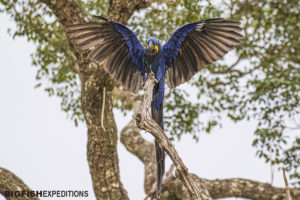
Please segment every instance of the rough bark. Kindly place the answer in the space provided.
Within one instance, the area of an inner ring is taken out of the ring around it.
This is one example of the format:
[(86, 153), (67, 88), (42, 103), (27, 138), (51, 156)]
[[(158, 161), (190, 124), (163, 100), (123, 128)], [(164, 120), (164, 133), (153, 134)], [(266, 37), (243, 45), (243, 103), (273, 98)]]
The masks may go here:
[[(83, 114), (84, 114), (88, 130), (87, 156), (95, 194), (97, 199), (114, 200), (120, 199), (125, 200), (129, 198), (120, 180), (117, 150), (117, 130), (112, 110), (113, 109), (111, 92), (114, 87), (115, 83), (107, 73), (103, 69), (100, 65), (93, 63), (86, 58), (86, 52), (79, 52), (73, 47), (72, 49), (78, 60), (79, 72), (81, 83), (81, 103)], [(79, 23), (84, 21), (83, 15), (77, 4), (72, 0), (58, 0), (54, 1), (48, 0), (41, 0), (51, 9), (63, 26)], [(114, 21), (118, 21), (125, 24), (135, 10), (147, 6), (149, 2), (142, 0), (127, 1), (111, 0), (109, 3), (109, 10), (108, 17)], [(105, 104), (104, 109), (104, 113), (102, 113), (102, 106), (103, 102)], [(105, 101), (103, 101), (103, 92), (105, 89)], [(102, 114), (105, 116), (101, 124), (101, 118)]]
[[(233, 179), (215, 180), (207, 180), (206, 185), (211, 195), (214, 199), (230, 197), (239, 197), (251, 199), (256, 200), (284, 200), (286, 197), (286, 192), (285, 188), (281, 188), (275, 187), (267, 183), (263, 183), (251, 180), (238, 178), (231, 178)], [(290, 190), (290, 192), (292, 199), (300, 199), (300, 188), (295, 188)]]
[[(32, 191), (23, 181), (14, 174), (8, 170), (0, 167), (0, 195), (1, 193), (4, 197), (6, 191), (14, 192), (17, 191)], [(27, 200), (39, 200), (39, 198), (35, 197), (29, 197), (25, 195), (22, 198), (22, 199)], [(7, 200), (15, 200), (20, 199), (20, 197), (16, 197), (12, 196), (13, 197), (7, 197)]]
[(156, 182), (156, 165), (155, 148), (154, 144), (143, 139), (141, 135), (139, 133), (140, 129), (136, 126), (136, 122), (133, 118), (130, 122), (121, 132), (121, 142), (124, 144), (128, 144), (124, 146), (126, 147), (128, 151), (133, 152), (143, 163), (147, 163), (144, 166), (144, 189), (148, 194), (152, 188), (153, 184), (157, 183)]
[[(141, 131), (136, 124), (136, 120), (132, 119), (120, 132), (120, 141), (124, 144), (128, 151), (133, 153), (135, 155), (144, 163), (145, 163), (144, 167), (145, 167), (144, 189), (147, 193), (151, 190), (154, 183), (156, 183), (156, 167), (155, 148), (154, 144), (143, 139), (139, 132)], [(136, 114), (142, 101), (143, 95), (136, 94), (126, 91), (121, 90), (117, 88), (114, 88), (113, 93), (114, 96), (125, 101), (132, 106)]]
[(84, 17), (79, 6), (72, 0), (54, 0), (56, 1), (48, 0), (39, 0), (42, 2), (46, 4), (52, 11), (63, 26), (65, 26), (77, 23), (84, 22)]
[[(207, 193), (213, 199), (236, 197), (246, 198), (256, 200), (284, 200), (286, 197), (286, 192), (285, 188), (281, 188), (275, 187), (267, 183), (263, 183), (247, 179), (236, 178), (219, 180), (220, 179), (213, 180), (209, 180), (201, 178), (193, 174), (188, 174), (202, 192)], [(121, 140), (127, 149), (141, 160), (145, 166), (145, 168), (152, 168), (148, 175), (145, 171), (145, 179), (150, 176), (155, 176), (155, 160), (151, 161), (150, 157), (152, 156), (154, 144), (147, 141), (142, 137), (137, 126), (131, 121), (121, 132)], [(163, 188), (161, 198), (161, 200), (172, 200), (189, 199), (187, 192), (181, 182), (173, 176), (172, 181), (163, 182)], [(144, 186), (146, 194), (152, 193), (151, 188), (155, 183), (155, 179), (152, 178), (151, 181), (145, 181)], [(290, 188), (290, 194), (292, 199), (300, 199), (300, 188)], [(139, 149), (144, 149), (142, 154)], [(153, 196), (153, 194), (148, 196)]]
[(177, 178), (179, 178), (187, 190), (191, 199), (196, 200), (205, 200), (209, 198), (204, 195), (200, 194), (200, 192), (194, 183), (188, 175), (188, 169), (185, 165), (167, 136), (161, 128), (152, 118), (149, 111), (150, 110), (153, 96), (153, 89), (157, 81), (155, 78), (155, 74), (151, 72), (148, 76), (147, 80), (144, 85), (144, 96), (143, 101), (137, 113), (134, 118), (136, 119), (137, 125), (141, 129), (145, 130), (153, 135), (161, 148), (167, 153), (173, 162), (176, 167), (175, 173)]
[[(203, 193), (209, 198), (214, 199), (234, 197), (239, 197), (257, 200), (284, 200), (286, 197), (286, 189), (275, 187), (267, 183), (263, 183), (247, 179), (236, 178), (219, 180), (209, 180), (201, 178), (193, 174), (189, 174), (189, 176), (200, 190)], [(153, 191), (156, 179), (152, 177), (155, 176), (155, 164), (156, 160), (151, 158), (153, 158), (154, 144), (147, 141), (142, 137), (136, 123), (132, 120), (121, 132), (121, 141), (129, 151), (139, 158), (143, 163), (148, 171), (145, 170), (145, 179), (144, 186), (147, 197), (154, 197), (155, 193)], [(188, 200), (189, 196), (185, 188), (181, 182), (172, 175), (171, 176), (167, 176), (163, 182), (163, 188), (161, 198), (161, 200), (179, 200), (183, 199)], [(132, 104), (136, 108), (136, 104), (140, 104), (141, 100), (137, 101), (133, 101), (136, 97), (130, 93), (119, 91), (114, 95), (127, 101), (127, 103)], [(300, 188), (294, 188), (290, 190), (291, 199), (300, 199)], [(149, 178), (149, 182), (145, 180)]]
[[(90, 60), (85, 59), (85, 53), (79, 52), (72, 48), (72, 49), (78, 60), (78, 64), (74, 71), (80, 75), (82, 88), (81, 95), (81, 105), (86, 120), (88, 131), (88, 138), (87, 151), (88, 161), (92, 178), (94, 191), (97, 199), (127, 200), (128, 196), (120, 180), (117, 151), (117, 131), (112, 110), (112, 93), (122, 98), (131, 104), (136, 108), (141, 99), (141, 95), (136, 95), (114, 88), (115, 84), (108, 74), (104, 72), (101, 66), (91, 62)], [(286, 194), (284, 188), (277, 188), (267, 184), (245, 179), (208, 180), (200, 178), (190, 173), (189, 176), (193, 181), (201, 192), (215, 199), (230, 197), (240, 197), (252, 199), (269, 200), (280, 200), (284, 199)], [(145, 178), (144, 187), (147, 194), (153, 194), (153, 185), (156, 181), (155, 168), (154, 144), (143, 139), (137, 126), (134, 119), (121, 131), (121, 140), (127, 149), (139, 158), (145, 164)], [(74, 0), (39, 0), (44, 3), (51, 9), (63, 26), (79, 23), (84, 21), (84, 17), (80, 9)], [(110, 0), (108, 18), (125, 24), (135, 10), (149, 6), (153, 0)], [(161, 197), (161, 200), (166, 200), (189, 199), (188, 193), (182, 183), (170, 173), (164, 181), (164, 185)], [(0, 168), (0, 193), (3, 195), (6, 190), (14, 191), (31, 189), (24, 182), (6, 169)], [(290, 190), (291, 199), (300, 199), (300, 189), (295, 188)], [(101, 120), (104, 88), (106, 89), (104, 112), (105, 117), (103, 122), (105, 129), (101, 126)]]
[[(81, 92), (81, 100), (82, 110), (84, 114), (88, 129), (88, 133), (87, 156), (95, 194), (97, 199), (128, 199), (127, 194), (120, 180), (119, 171), (117, 149), (117, 130), (112, 110), (113, 106), (112, 104), (111, 91), (113, 87), (113, 80), (106, 78), (107, 74), (104, 73), (102, 68), (99, 68), (95, 63), (88, 63), (87, 65), (81, 64), (81, 73), (83, 78)], [(104, 116), (103, 120), (104, 128), (102, 127), (101, 123), (103, 96), (103, 91), (104, 87), (106, 88), (105, 97)]]
[(108, 16), (109, 18), (124, 24), (126, 24), (129, 19), (135, 10), (139, 10), (139, 9), (148, 7), (154, 1), (152, 0), (110, 0), (109, 3)]

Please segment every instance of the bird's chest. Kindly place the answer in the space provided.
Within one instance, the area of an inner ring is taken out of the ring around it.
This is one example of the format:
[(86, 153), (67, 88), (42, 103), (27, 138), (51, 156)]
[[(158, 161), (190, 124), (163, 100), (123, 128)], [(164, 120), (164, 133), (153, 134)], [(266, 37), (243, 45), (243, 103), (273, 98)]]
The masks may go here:
[(162, 54), (154, 57), (145, 56), (146, 60), (146, 64), (147, 72), (150, 73), (152, 72), (155, 73), (155, 77), (158, 82), (158, 83), (155, 84), (153, 91), (153, 102), (157, 110), (159, 110), (162, 103), (164, 97), (165, 81), (165, 63)]
[(165, 75), (165, 65), (163, 57), (163, 53), (161, 52), (156, 55), (152, 56), (145, 54), (145, 62), (147, 70), (148, 73), (152, 72), (156, 74), (158, 73), (164, 75)]
[(163, 59), (155, 59), (150, 63), (151, 69), (155, 74), (158, 73), (163, 73), (164, 75), (165, 67), (165, 66), (163, 62)]

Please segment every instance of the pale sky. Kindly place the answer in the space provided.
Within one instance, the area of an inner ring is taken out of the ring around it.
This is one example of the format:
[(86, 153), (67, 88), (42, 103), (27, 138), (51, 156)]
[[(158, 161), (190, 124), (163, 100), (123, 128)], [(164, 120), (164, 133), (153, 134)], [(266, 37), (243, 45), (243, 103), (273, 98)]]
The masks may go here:
[[(87, 134), (86, 124), (82, 123), (76, 128), (73, 123), (60, 108), (60, 98), (50, 97), (41, 89), (34, 89), (35, 83), (35, 70), (31, 64), (30, 53), (34, 52), (34, 45), (27, 42), (26, 38), (20, 38), (13, 40), (7, 34), (7, 27), (14, 27), (14, 22), (2, 14), (0, 18), (0, 50), (1, 60), (0, 87), (1, 94), (0, 103), (0, 123), (0, 166), (8, 169), (17, 175), (33, 190), (89, 190), (89, 197), (84, 199), (95, 200), (86, 156)], [(253, 132), (256, 126), (256, 122), (241, 122), (236, 124), (226, 119), (223, 122), (223, 128), (214, 129), (212, 134), (199, 133), (199, 142), (197, 143), (189, 136), (183, 136), (180, 142), (175, 142), (176, 149), (191, 173), (195, 173), (201, 177), (209, 179), (238, 178), (245, 178), (265, 182), (270, 182), (270, 165), (259, 159), (255, 156), (255, 150), (251, 145), (253, 138)], [(142, 200), (145, 196), (143, 188), (144, 166), (137, 158), (127, 151), (123, 145), (119, 142), (118, 148), (120, 164), (121, 178), (131, 200)], [(130, 120), (131, 114), (124, 117), (120, 112), (115, 111), (115, 117), (119, 132)], [(274, 186), (284, 187), (283, 180), (280, 172), (275, 171)], [(171, 162), (167, 159), (167, 170)], [(153, 138), (146, 133), (148, 139)], [(0, 200), (5, 199), (0, 196)], [(66, 200), (69, 198), (60, 198)]]

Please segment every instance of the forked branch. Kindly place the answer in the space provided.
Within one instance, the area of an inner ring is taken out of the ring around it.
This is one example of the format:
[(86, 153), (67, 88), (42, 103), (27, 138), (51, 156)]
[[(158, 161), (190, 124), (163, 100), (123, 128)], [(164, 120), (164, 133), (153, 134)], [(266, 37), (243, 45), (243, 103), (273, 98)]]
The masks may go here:
[(144, 98), (142, 103), (135, 117), (137, 124), (139, 128), (144, 130), (148, 132), (153, 135), (159, 144), (161, 148), (163, 148), (167, 153), (173, 162), (176, 168), (175, 174), (177, 178), (181, 181), (187, 190), (192, 200), (205, 200), (205, 198), (201, 196), (200, 192), (188, 174), (188, 168), (184, 164), (170, 141), (167, 136), (161, 128), (152, 118), (149, 110), (151, 106), (153, 91), (154, 86), (157, 81), (154, 74), (149, 74), (144, 86)]

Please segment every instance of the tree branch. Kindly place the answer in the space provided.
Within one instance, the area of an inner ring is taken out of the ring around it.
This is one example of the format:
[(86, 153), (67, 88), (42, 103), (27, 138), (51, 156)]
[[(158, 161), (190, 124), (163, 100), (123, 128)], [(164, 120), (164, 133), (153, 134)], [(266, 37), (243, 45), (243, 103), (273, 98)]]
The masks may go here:
[[(144, 164), (145, 168), (144, 189), (147, 194), (151, 190), (152, 186), (156, 181), (156, 165), (155, 152), (155, 148), (154, 144), (146, 140), (142, 137), (140, 133), (141, 129), (138, 128), (135, 120), (133, 119), (120, 131), (120, 139), (128, 151), (132, 153), (140, 159)], [(143, 99), (143, 95), (135, 94), (131, 92), (118, 89), (120, 88), (115, 87), (112, 92), (113, 96), (117, 97), (123, 100), (127, 101), (128, 104), (132, 105), (135, 113), (138, 111), (139, 106)]]
[(143, 95), (137, 94), (135, 94), (131, 92), (124, 90), (119, 89), (118, 87), (114, 87), (114, 89), (112, 91), (112, 95), (120, 99), (125, 101), (129, 104), (132, 105), (134, 110), (136, 111), (140, 104), (143, 98)]
[[(256, 181), (245, 179), (235, 178), (230, 179), (218, 180), (206, 180), (206, 184), (210, 194), (214, 199), (232, 197), (239, 197), (251, 199), (256, 200), (283, 200), (286, 196), (286, 192), (285, 188), (281, 188), (273, 187), (271, 184), (258, 182)], [(300, 199), (300, 188), (295, 188), (290, 190), (291, 197), (294, 199)]]
[(53, 12), (57, 18), (61, 23), (63, 26), (67, 26), (73, 24), (80, 23), (84, 22), (84, 17), (78, 5), (72, 0), (54, 0), (56, 1), (48, 0), (39, 0), (42, 2), (46, 4)]
[(157, 81), (153, 73), (149, 74), (144, 86), (144, 98), (139, 111), (135, 117), (138, 127), (152, 134), (155, 138), (159, 144), (167, 153), (173, 162), (176, 167), (176, 172), (175, 170), (176, 177), (180, 179), (186, 188), (190, 195), (192, 199), (198, 200), (208, 199), (201, 195), (198, 189), (188, 175), (188, 170), (177, 153), (174, 147), (164, 132), (158, 124), (154, 121), (150, 115), (149, 111), (148, 111), (151, 106), (153, 90), (154, 86)]
[[(8, 170), (0, 167), (0, 194), (3, 194), (1, 195), (6, 196), (6, 192), (8, 191), (13, 192), (20, 191), (31, 191), (31, 189), (19, 178), (14, 174)], [(22, 196), (22, 199), (27, 200), (39, 200), (39, 198), (37, 197), (28, 197), (27, 195), (23, 195), (25, 196)], [(9, 197), (5, 197), (9, 200), (21, 199), (20, 198), (18, 197), (13, 196)]]
[(120, 0), (110, 0), (109, 3), (109, 9), (108, 11), (109, 15), (108, 17), (117, 21), (121, 23), (126, 24), (129, 19), (133, 13), (135, 11), (140, 9), (149, 7), (153, 1), (154, 0), (132, 0), (128, 1)]
[[(193, 174), (189, 174), (190, 177), (201, 190), (205, 192), (214, 199), (233, 197), (238, 197), (263, 200), (280, 200), (284, 199), (286, 192), (285, 188), (277, 188), (267, 183), (263, 183), (247, 179), (236, 178), (219, 180), (209, 180), (201, 178)], [(148, 197), (153, 197), (153, 188), (155, 188), (156, 177), (155, 173), (156, 165), (155, 166), (156, 160), (154, 159), (154, 144), (147, 141), (141, 136), (140, 131), (133, 119), (121, 132), (121, 141), (129, 151), (135, 155), (145, 164), (145, 181), (144, 183), (145, 191)], [(171, 181), (166, 180), (171, 176), (166, 176), (163, 182), (163, 189), (161, 197), (161, 200), (183, 199), (186, 194), (185, 188), (182, 183), (173, 177)], [(298, 188), (290, 189), (291, 198), (295, 199), (300, 199), (300, 189)]]
[[(116, 153), (116, 129), (112, 115), (110, 115), (112, 109), (111, 96), (111, 91), (114, 84), (108, 77), (108, 75), (103, 75), (103, 71), (99, 65), (92, 64), (81, 55), (75, 52), (79, 61), (78, 65), (83, 74), (82, 85), (83, 89), (82, 94), (82, 104), (88, 125), (89, 133), (88, 155), (94, 188), (97, 198), (101, 199), (114, 199), (103, 195), (108, 188), (110, 195), (115, 195), (114, 190), (120, 190), (123, 199), (127, 198), (126, 191), (122, 189), (122, 185), (118, 185), (120, 183), (118, 175), (118, 161)], [(282, 199), (285, 195), (285, 189), (272, 187), (271, 185), (244, 179), (208, 180), (202, 179), (194, 175), (190, 174), (188, 176), (195, 184), (199, 188), (205, 188), (213, 198), (240, 197), (263, 200), (266, 199)], [(135, 120), (132, 120), (121, 135), (121, 140), (128, 150), (139, 156), (139, 158), (145, 165), (145, 191), (150, 191), (156, 178), (155, 173), (155, 166), (154, 145), (141, 137), (139, 133), (140, 129), (136, 128)], [(85, 21), (80, 9), (73, 0), (39, 0), (49, 6), (60, 21), (64, 26), (82, 22)], [(125, 1), (121, 0), (110, 0), (109, 13), (109, 18), (125, 24), (135, 10), (146, 7), (152, 3), (152, 1), (142, 0)], [(168, 195), (162, 195), (162, 199), (175, 199), (174, 195), (180, 199), (188, 199), (187, 193), (183, 184), (177, 178), (169, 182), (164, 181), (164, 191), (168, 190)], [(108, 99), (109, 108), (105, 108), (105, 114), (109, 114), (105, 122), (108, 126), (109, 131), (103, 132), (99, 123), (103, 87), (109, 88), (105, 98)], [(290, 189), (292, 199), (300, 199), (300, 193), (299, 189)], [(183, 174), (187, 176), (187, 170), (182, 167)], [(160, 132), (159, 127), (153, 127), (156, 131)], [(139, 139), (130, 141), (130, 137)], [(0, 187), (3, 181), (0, 176)], [(162, 139), (165, 139), (166, 135), (161, 135)], [(109, 187), (101, 187), (107, 183)], [(110, 186), (117, 186), (119, 188), (110, 188)], [(162, 143), (162, 145), (168, 145), (168, 143)], [(140, 145), (138, 149), (134, 145)], [(137, 101), (134, 97), (132, 101)]]
[[(174, 164), (172, 164), (169, 170), (166, 174), (166, 176), (163, 180), (162, 185), (166, 185), (175, 180), (175, 178), (172, 173), (174, 169)], [(153, 199), (155, 196), (157, 192), (157, 182), (154, 182), (152, 185), (151, 191), (147, 192), (147, 196), (143, 199), (146, 200), (149, 198)]]
[(290, 195), (288, 181), (285, 173), (285, 169), (283, 169), (283, 176), (286, 188), (286, 200), (292, 200)]
[(235, 72), (239, 74), (239, 75), (243, 74), (243, 72), (239, 70), (235, 69), (232, 69), (237, 65), (238, 65), (241, 60), (241, 57), (239, 57), (234, 63), (225, 69), (223, 70), (218, 71), (212, 70), (211, 71), (212, 74), (224, 74), (231, 73)]
[[(282, 200), (286, 199), (286, 188), (280, 188), (274, 187), (268, 183), (263, 183), (247, 179), (237, 178), (226, 179), (220, 180), (219, 179), (213, 180), (209, 180), (201, 178), (193, 174), (189, 174), (189, 176), (198, 188), (200, 188), (202, 192), (207, 192), (211, 199), (217, 199), (233, 197), (237, 197), (255, 200)], [(185, 188), (181, 182), (176, 179), (166, 184), (163, 184), (162, 200), (184, 199), (186, 200), (191, 198), (186, 197), (186, 193)], [(300, 188), (294, 188), (289, 190), (292, 199), (300, 199)]]
[[(190, 178), (200, 190), (202, 194), (206, 195), (208, 199), (215, 199), (233, 197), (239, 197), (260, 200), (281, 200), (285, 198), (287, 189), (274, 187), (267, 183), (263, 183), (251, 180), (237, 178), (218, 180), (209, 180), (201, 178), (193, 174), (189, 174)], [(144, 186), (147, 197), (153, 197), (155, 194), (155, 188), (156, 177), (155, 173), (156, 165), (155, 166), (156, 160), (154, 159), (154, 144), (147, 141), (140, 134), (141, 129), (138, 128), (134, 120), (131, 120), (129, 124), (121, 131), (121, 141), (129, 151), (138, 157), (145, 165), (145, 179)], [(190, 199), (184, 185), (177, 179), (173, 176), (169, 174), (166, 177), (163, 182), (163, 189), (161, 197), (161, 200), (186, 199)], [(134, 102), (135, 94), (126, 91), (118, 90), (118, 96), (125, 100), (129, 100), (131, 105), (140, 103), (140, 97)], [(295, 188), (290, 190), (290, 192), (292, 199), (300, 199), (300, 188)], [(135, 109), (136, 113), (140, 110), (139, 109)]]
[[(120, 180), (119, 172), (117, 148), (117, 131), (112, 110), (112, 103), (111, 92), (115, 85), (115, 81), (112, 80), (110, 76), (99, 64), (91, 62), (86, 56), (87, 52), (79, 52), (71, 45), (71, 49), (76, 56), (78, 65), (81, 82), (81, 104), (88, 130), (87, 156), (95, 194), (97, 199), (120, 199), (124, 200), (128, 199), (127, 193)], [(53, 12), (63, 26), (84, 22), (85, 20), (80, 8), (74, 0), (39, 0), (46, 4)], [(126, 0), (110, 0), (108, 16), (111, 19), (125, 24), (135, 10), (142, 7), (144, 0), (124, 1)], [(105, 117), (101, 121), (101, 115)], [(76, 67), (74, 71), (78, 71), (78, 68)], [(103, 102), (106, 102), (103, 108)], [(127, 12), (128, 8), (131, 12)], [(105, 131), (103, 128), (105, 124)]]
[(156, 165), (155, 152), (155, 148), (154, 144), (144, 139), (139, 132), (142, 131), (136, 126), (136, 122), (133, 118), (123, 129), (120, 134), (120, 139), (128, 151), (132, 153), (140, 159), (144, 164), (144, 189), (147, 195), (152, 188), (152, 186), (156, 181)]

